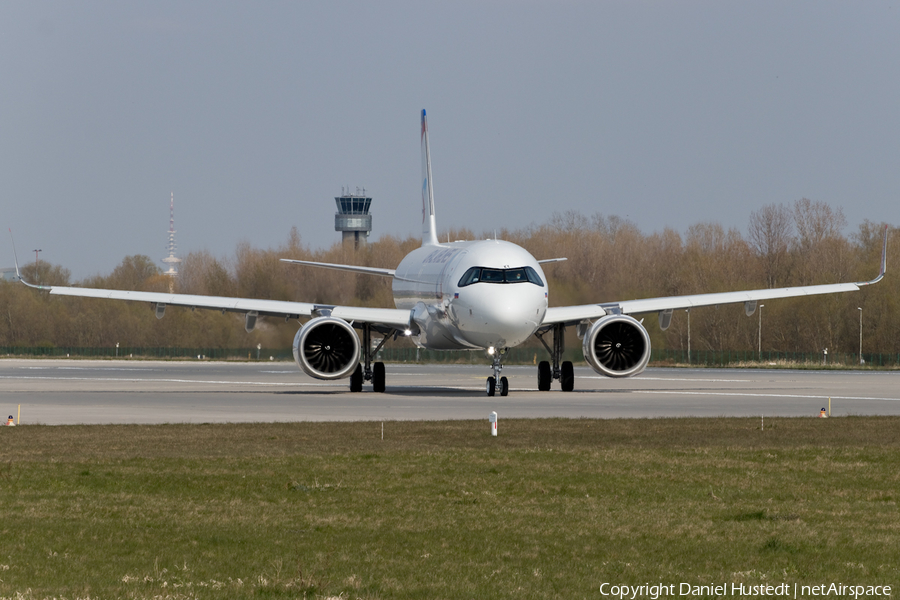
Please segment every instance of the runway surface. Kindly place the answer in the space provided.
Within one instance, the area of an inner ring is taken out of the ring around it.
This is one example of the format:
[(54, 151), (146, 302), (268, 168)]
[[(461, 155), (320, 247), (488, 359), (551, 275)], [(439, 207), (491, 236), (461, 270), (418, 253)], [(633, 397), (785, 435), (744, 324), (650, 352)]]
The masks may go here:
[(536, 367), (506, 366), (502, 373), (510, 379), (511, 393), (506, 397), (487, 397), (483, 389), (489, 366), (387, 364), (387, 393), (376, 394), (366, 385), (362, 393), (350, 394), (347, 380), (324, 382), (307, 377), (292, 363), (171, 362), (1, 359), (0, 368), (0, 418), (21, 410), (22, 424), (238, 422), (483, 419), (495, 410), (501, 418), (588, 418), (708, 416), (815, 416), (831, 397), (833, 415), (900, 415), (900, 372), (813, 371), (714, 369), (650, 369), (632, 379), (611, 379), (599, 376), (588, 368), (576, 368), (575, 392), (560, 393), (557, 382), (549, 393), (536, 391)]

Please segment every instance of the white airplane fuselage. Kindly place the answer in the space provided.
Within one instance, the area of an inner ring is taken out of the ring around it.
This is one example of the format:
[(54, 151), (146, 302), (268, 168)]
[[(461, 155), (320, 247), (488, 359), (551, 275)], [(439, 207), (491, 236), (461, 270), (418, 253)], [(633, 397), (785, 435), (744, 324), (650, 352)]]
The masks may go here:
[[(548, 306), (548, 290), (545, 276), (537, 260), (520, 246), (502, 240), (485, 240), (422, 246), (407, 255), (396, 269), (392, 286), (396, 308), (411, 310), (418, 332), (414, 332), (413, 339), (421, 347), (433, 349), (448, 349), (505, 348), (519, 345), (534, 333), (542, 322)], [(468, 274), (468, 282), (461, 281)]]

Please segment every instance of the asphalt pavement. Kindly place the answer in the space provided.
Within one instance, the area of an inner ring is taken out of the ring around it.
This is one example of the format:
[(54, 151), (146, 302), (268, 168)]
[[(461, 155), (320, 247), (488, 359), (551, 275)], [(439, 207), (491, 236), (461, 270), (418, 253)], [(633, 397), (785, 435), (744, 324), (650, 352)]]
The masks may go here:
[(510, 379), (510, 396), (487, 397), (483, 388), (490, 366), (387, 364), (387, 392), (376, 395), (368, 384), (362, 393), (349, 393), (348, 379), (332, 382), (311, 379), (292, 363), (264, 362), (43, 360), (1, 359), (0, 368), (0, 417), (21, 415), (22, 424), (182, 423), (233, 422), (483, 419), (495, 410), (501, 418), (637, 418), (703, 416), (817, 416), (831, 399), (832, 415), (900, 415), (900, 372), (650, 368), (634, 379), (612, 379), (599, 376), (587, 367), (576, 367), (576, 389), (569, 393), (560, 392), (557, 382), (549, 392), (537, 392), (536, 367), (507, 366), (502, 373)]

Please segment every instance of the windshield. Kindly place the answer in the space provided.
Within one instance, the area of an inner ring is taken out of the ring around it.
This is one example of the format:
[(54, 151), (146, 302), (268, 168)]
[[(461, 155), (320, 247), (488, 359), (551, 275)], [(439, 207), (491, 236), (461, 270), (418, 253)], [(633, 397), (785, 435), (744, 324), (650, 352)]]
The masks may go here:
[(477, 283), (493, 283), (497, 284), (512, 283), (531, 283), (540, 287), (544, 287), (544, 283), (533, 268), (528, 266), (519, 268), (503, 269), (497, 269), (482, 267), (473, 267), (467, 270), (459, 281), (459, 287), (463, 287)]

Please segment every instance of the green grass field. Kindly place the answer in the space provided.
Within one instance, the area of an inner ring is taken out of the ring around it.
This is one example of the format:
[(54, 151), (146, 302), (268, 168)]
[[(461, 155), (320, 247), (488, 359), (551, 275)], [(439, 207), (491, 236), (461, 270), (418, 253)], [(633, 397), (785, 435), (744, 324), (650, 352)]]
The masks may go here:
[(0, 427), (0, 598), (601, 598), (602, 584), (705, 584), (818, 584), (894, 585), (894, 598), (900, 594), (900, 418), (833, 418), (767, 419), (762, 431), (759, 419), (501, 420), (497, 439), (490, 436), (488, 422), (387, 422), (381, 439), (381, 423), (122, 426)]

